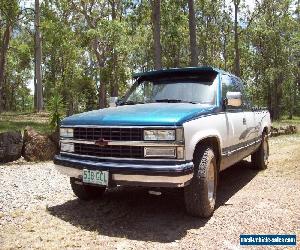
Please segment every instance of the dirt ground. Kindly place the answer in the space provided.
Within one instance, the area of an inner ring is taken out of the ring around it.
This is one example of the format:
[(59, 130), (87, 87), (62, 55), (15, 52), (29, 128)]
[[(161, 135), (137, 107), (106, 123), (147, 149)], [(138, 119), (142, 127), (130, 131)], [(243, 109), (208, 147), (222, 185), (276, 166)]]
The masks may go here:
[[(269, 167), (266, 171), (259, 172), (249, 169), (249, 161), (244, 161), (221, 173), (217, 196), (217, 208), (213, 216), (209, 219), (201, 219), (188, 216), (185, 212), (182, 194), (182, 190), (164, 190), (161, 196), (149, 195), (146, 189), (128, 188), (119, 188), (109, 191), (103, 199), (90, 202), (81, 202), (75, 198), (69, 186), (68, 179), (55, 171), (53, 163), (33, 164), (22, 162), (0, 166), (0, 211), (0, 249), (30, 248), (49, 249), (157, 249), (273, 249), (276, 247), (240, 247), (239, 242), (239, 234), (297, 234), (297, 246), (290, 249), (300, 249), (299, 239), (300, 229), (300, 134), (277, 137), (270, 140), (270, 154)], [(281, 246), (276, 249), (287, 249)]]

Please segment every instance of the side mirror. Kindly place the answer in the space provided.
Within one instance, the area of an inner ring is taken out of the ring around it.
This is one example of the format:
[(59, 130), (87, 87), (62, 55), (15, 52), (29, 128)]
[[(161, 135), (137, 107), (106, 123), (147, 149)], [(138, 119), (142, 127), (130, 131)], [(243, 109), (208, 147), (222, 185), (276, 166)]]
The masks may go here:
[(227, 91), (226, 96), (227, 101), (226, 106), (239, 107), (242, 105), (242, 96), (241, 92), (228, 92)]
[(119, 97), (110, 97), (109, 100), (109, 107), (116, 107), (117, 106), (118, 98)]

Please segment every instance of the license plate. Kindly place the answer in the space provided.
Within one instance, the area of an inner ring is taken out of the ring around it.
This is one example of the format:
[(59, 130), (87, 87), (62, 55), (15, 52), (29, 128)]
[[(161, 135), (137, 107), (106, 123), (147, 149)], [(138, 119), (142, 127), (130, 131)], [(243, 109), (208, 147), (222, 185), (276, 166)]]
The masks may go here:
[(108, 184), (109, 175), (108, 171), (91, 170), (83, 169), (83, 182), (86, 183), (101, 185), (103, 185), (107, 186)]

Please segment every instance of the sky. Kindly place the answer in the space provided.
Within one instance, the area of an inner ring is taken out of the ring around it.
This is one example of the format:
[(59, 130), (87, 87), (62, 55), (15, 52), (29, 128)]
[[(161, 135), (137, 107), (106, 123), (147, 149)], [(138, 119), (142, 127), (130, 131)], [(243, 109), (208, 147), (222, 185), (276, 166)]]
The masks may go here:
[[(255, 6), (255, 1), (253, 0), (245, 0), (246, 7), (247, 6), (248, 6), (250, 11), (252, 12)], [(34, 0), (25, 0), (21, 1), (21, 3), (25, 7), (33, 7)], [(31, 92), (32, 95), (34, 91), (34, 80), (32, 79), (31, 78), (28, 82), (28, 87), (30, 88)], [(231, 5), (232, 9), (233, 7), (233, 1), (231, 0), (225, 0), (227, 5)], [(42, 2), (42, 0), (39, 1)]]

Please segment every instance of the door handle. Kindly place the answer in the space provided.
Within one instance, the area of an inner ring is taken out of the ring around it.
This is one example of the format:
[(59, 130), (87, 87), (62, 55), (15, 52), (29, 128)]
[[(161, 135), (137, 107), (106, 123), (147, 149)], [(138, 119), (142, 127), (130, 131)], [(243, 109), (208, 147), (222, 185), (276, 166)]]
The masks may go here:
[(243, 125), (246, 125), (246, 118), (243, 118)]

